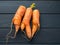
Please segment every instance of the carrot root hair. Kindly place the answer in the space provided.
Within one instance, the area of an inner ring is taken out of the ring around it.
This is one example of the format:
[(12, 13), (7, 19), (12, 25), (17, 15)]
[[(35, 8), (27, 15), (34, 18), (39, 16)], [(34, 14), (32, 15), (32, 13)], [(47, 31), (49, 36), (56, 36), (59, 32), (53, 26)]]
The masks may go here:
[(13, 23), (11, 21), (11, 27), (10, 25), (11, 29), (10, 32), (7, 34), (6, 39), (6, 45), (8, 44), (8, 39), (11, 38), (13, 39), (16, 38), (16, 32), (17, 34), (16, 30), (14, 36), (9, 36), (10, 33), (11, 35)]

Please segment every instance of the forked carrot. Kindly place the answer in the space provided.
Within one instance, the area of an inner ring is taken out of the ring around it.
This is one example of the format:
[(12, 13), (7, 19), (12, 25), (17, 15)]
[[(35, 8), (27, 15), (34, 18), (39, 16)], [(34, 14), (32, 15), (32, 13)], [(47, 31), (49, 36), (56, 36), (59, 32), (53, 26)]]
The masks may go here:
[(32, 38), (36, 32), (37, 30), (38, 32), (38, 28), (40, 27), (39, 17), (40, 19), (40, 14), (38, 9), (36, 9), (33, 11), (32, 22), (33, 23), (32, 30)]
[(26, 31), (26, 34), (29, 39), (31, 39), (31, 31), (30, 22), (31, 18), (33, 11), (32, 13), (32, 8), (33, 8), (35, 4), (33, 3), (31, 6), (26, 9), (26, 12), (24, 16), (23, 20), (21, 24), (21, 30), (23, 31), (25, 27)]
[(13, 19), (12, 18), (12, 23), (15, 25), (16, 33), (18, 32), (21, 22), (22, 18), (23, 17), (26, 10), (26, 7), (24, 6), (20, 6), (17, 11)]
[[(20, 6), (19, 7), (16, 12), (15, 16), (13, 17), (11, 25), (11, 29), (9, 33), (7, 35), (7, 40), (8, 42), (8, 37), (13, 38), (15, 38), (18, 31), (20, 27), (21, 21), (22, 18), (26, 10), (26, 7), (22, 5)], [(9, 36), (9, 35), (12, 31), (12, 27), (13, 23), (15, 27), (15, 33), (13, 37)]]

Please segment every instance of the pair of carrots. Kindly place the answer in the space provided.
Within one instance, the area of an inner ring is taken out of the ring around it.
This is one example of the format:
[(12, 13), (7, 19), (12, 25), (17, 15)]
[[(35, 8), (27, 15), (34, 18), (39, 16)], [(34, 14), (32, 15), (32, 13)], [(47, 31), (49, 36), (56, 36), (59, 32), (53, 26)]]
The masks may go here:
[[(40, 22), (39, 22), (40, 14), (38, 9), (35, 9), (33, 10), (33, 8), (35, 3), (33, 3), (31, 6), (27, 8), (24, 6), (23, 5), (19, 6), (19, 8), (17, 9), (15, 16), (13, 17), (13, 19), (12, 19), (12, 24), (14, 24), (15, 28), (16, 31), (15, 31), (15, 34), (14, 37), (11, 37), (11, 38), (15, 38), (17, 33), (20, 27), (22, 32), (23, 31), (24, 32), (24, 28), (26, 29), (26, 35), (27, 35), (27, 37), (30, 39), (32, 38), (37, 30), (40, 27)], [(30, 21), (32, 17), (32, 30), (30, 26)], [(22, 20), (22, 17), (23, 17), (23, 20)], [(7, 35), (7, 36), (9, 36)], [(23, 16), (24, 16), (24, 17)]]

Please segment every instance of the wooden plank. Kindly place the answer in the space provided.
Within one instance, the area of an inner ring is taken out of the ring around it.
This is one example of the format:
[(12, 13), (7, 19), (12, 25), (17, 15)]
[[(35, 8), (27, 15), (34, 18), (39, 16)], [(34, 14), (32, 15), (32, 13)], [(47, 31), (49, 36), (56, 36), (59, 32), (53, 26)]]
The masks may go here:
[[(26, 39), (23, 37), (27, 37), (23, 35), (21, 31), (19, 31), (15, 39), (11, 39), (10, 37), (9, 42), (11, 45), (13, 43), (14, 44), (15, 43), (20, 44), (24, 43), (25, 44), (31, 44), (29, 43), (34, 44), (57, 44), (58, 43), (59, 45), (60, 41), (60, 29), (40, 29), (35, 35), (31, 41), (30, 42)], [(0, 44), (1, 42), (5, 43), (6, 39), (6, 37), (7, 33), (11, 30), (9, 29), (0, 29), (0, 36), (1, 34), (0, 39)]]
[[(48, 14), (42, 13), (41, 16), (40, 21), (41, 19), (41, 27), (60, 27), (60, 14)], [(10, 24), (12, 19), (14, 15), (15, 14), (0, 14), (0, 27), (10, 27)]]
[[(17, 0), (20, 1), (56, 1), (54, 0)], [(16, 0), (0, 0), (1, 1), (18, 1)], [(56, 0), (58, 1), (60, 0)]]
[[(17, 9), (19, 5), (26, 5), (24, 6), (29, 7), (33, 2), (36, 3), (36, 8), (40, 10), (41, 13), (60, 13), (60, 1), (0, 1), (0, 13), (15, 13), (15, 12)], [(26, 4), (26, 2), (27, 2), (27, 3)]]
[[(17, 44), (20, 45), (60, 45), (60, 44)], [(16, 44), (7, 44), (10, 45), (18, 45)], [(0, 45), (4, 45), (6, 44), (2, 44)]]

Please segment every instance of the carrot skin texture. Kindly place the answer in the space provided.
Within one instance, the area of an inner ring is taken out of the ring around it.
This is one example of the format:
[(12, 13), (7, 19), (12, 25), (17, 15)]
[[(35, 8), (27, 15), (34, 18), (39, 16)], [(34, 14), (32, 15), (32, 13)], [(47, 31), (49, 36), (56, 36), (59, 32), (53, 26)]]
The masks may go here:
[(24, 31), (25, 25), (22, 21), (21, 26), (21, 31)]
[[(31, 20), (31, 16), (32, 16), (32, 8), (29, 7), (29, 8), (26, 9), (25, 15), (21, 24), (21, 30), (24, 27), (25, 28), (26, 27), (26, 34), (28, 38), (31, 38), (31, 27), (30, 27), (30, 20)], [(24, 25), (24, 26), (23, 25)], [(23, 27), (22, 26), (23, 26)]]
[(21, 20), (26, 10), (26, 7), (22, 5), (20, 6), (18, 7), (20, 8), (18, 8), (14, 17), (12, 20), (12, 22), (15, 26), (16, 32), (18, 32), (19, 26), (20, 28)]
[(26, 33), (28, 38), (31, 39), (31, 30), (30, 25), (27, 25), (26, 28)]
[(33, 24), (32, 29), (32, 38), (34, 35), (37, 31), (40, 26), (39, 18), (40, 18), (39, 10), (37, 9), (36, 8), (33, 12), (33, 14), (32, 18), (33, 16), (32, 21)]
[[(19, 7), (16, 12), (15, 16), (13, 17), (11, 25), (11, 29), (9, 33), (7, 34), (6, 41), (6, 45), (7, 45), (9, 37), (10, 38), (15, 38), (20, 26), (21, 20), (26, 10), (26, 7), (22, 5), (20, 6)], [(16, 30), (14, 36), (9, 36), (9, 35), (12, 31), (12, 26), (14, 23), (15, 29)]]

